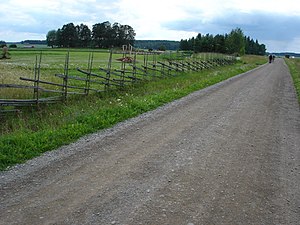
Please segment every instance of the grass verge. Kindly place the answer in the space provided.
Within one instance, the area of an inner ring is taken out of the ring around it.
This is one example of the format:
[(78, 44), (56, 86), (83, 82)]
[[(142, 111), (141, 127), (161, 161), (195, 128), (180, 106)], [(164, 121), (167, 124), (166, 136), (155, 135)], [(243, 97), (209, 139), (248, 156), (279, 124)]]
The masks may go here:
[(295, 58), (293, 59), (285, 59), (285, 61), (287, 64), (290, 70), (293, 80), (297, 95), (299, 104), (300, 104), (300, 60), (299, 58)]
[(265, 63), (265, 58), (245, 57), (243, 60), (233, 65), (195, 73), (184, 73), (176, 77), (149, 81), (128, 87), (124, 90), (105, 93), (100, 95), (92, 95), (82, 98), (74, 97), (64, 104), (60, 104), (45, 106), (37, 110), (29, 110), (19, 115), (14, 115), (2, 118), (0, 132), (0, 170), (4, 170), (15, 164), (22, 163), (29, 159), (36, 157), (44, 152), (52, 150), (75, 141), (84, 135), (106, 128), (110, 127), (119, 122), (136, 116), (147, 111), (152, 110), (164, 104), (187, 95), (192, 92), (199, 90), (254, 68), (260, 64)]

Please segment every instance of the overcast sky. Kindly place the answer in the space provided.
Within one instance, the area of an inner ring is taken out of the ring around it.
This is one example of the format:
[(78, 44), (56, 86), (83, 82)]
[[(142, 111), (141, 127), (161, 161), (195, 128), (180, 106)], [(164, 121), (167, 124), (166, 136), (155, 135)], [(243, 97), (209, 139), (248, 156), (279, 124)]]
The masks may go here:
[(294, 0), (145, 0), (28, 0), (1, 0), (0, 21), (0, 40), (9, 41), (20, 41), (28, 39), (45, 39), (48, 31), (60, 28), (65, 24), (72, 22), (76, 25), (82, 23), (88, 25), (91, 30), (93, 24), (108, 21), (112, 23), (117, 22), (123, 25), (130, 25), (136, 31), (136, 39), (153, 40), (176, 40), (187, 39), (199, 34), (225, 34), (238, 27), (242, 29), (245, 35), (267, 45), (267, 51), (273, 52), (286, 51), (300, 52), (300, 0)]

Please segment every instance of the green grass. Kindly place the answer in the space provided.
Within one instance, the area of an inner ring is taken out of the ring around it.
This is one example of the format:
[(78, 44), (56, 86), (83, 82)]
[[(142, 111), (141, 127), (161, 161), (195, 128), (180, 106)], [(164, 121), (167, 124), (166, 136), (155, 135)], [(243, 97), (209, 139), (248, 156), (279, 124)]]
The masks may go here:
[[(78, 67), (83, 68), (87, 68), (88, 64), (89, 55), (92, 50), (82, 50), (78, 49), (74, 50), (62, 49), (44, 49), (40, 50), (37, 49), (33, 50), (14, 50), (10, 51), (11, 59), (7, 60), (0, 60), (0, 82), (5, 83), (20, 83), (19, 77), (22, 76), (29, 77), (33, 77), (33, 70), (37, 55), (38, 57), (41, 51), (42, 52), (41, 71), (42, 79), (49, 80), (53, 79), (55, 73), (62, 73), (64, 69), (64, 64), (67, 52), (70, 51), (70, 61), (69, 68), (74, 70)], [(102, 50), (100, 51), (94, 51), (94, 67), (104, 67), (107, 65), (109, 52)], [(116, 60), (114, 66), (116, 66), (119, 64)], [(119, 57), (121, 55), (114, 55), (115, 57)]]
[[(54, 75), (57, 74), (63, 74), (65, 65), (65, 59), (68, 51), (70, 52), (69, 65), (69, 75), (85, 78), (86, 76), (76, 70), (78, 68), (85, 70), (87, 70), (90, 53), (93, 52), (93, 65), (92, 71), (103, 76), (106, 76), (105, 72), (100, 72), (98, 68), (107, 68), (109, 56), (109, 50), (99, 49), (101, 50), (89, 49), (50, 49), (52, 48), (40, 49), (14, 49), (10, 50), (11, 59), (7, 60), (0, 60), (0, 84), (6, 84), (33, 85), (33, 83), (28, 81), (20, 80), (20, 77), (22, 77), (34, 79), (34, 64), (39, 61), (39, 57), (41, 56), (41, 62), (40, 66), (41, 74), (40, 79), (44, 81), (48, 81), (61, 84), (63, 79)], [(0, 91), (1, 98), (14, 99), (26, 98), (29, 99), (33, 97), (33, 89), (27, 89), (9, 88), (3, 89), (3, 87)], [(177, 59), (179, 56), (181, 60), (190, 55), (175, 52), (166, 52), (165, 54), (157, 55), (150, 55), (146, 56), (148, 64), (167, 59)], [(112, 59), (112, 69), (121, 69), (121, 62), (115, 59), (121, 58), (124, 55), (114, 53)], [(197, 58), (206, 59), (212, 58), (220, 55), (209, 53), (201, 53), (196, 56)], [(144, 55), (137, 54), (136, 65), (139, 67), (144, 64)], [(80, 86), (85, 85), (85, 82), (73, 80), (69, 80), (69, 85)], [(46, 89), (51, 89), (61, 90), (61, 87), (42, 84), (39, 86)], [(91, 83), (91, 88), (102, 90), (104, 89), (104, 85), (93, 83)], [(47, 97), (56, 96), (57, 94), (41, 92), (40, 98)], [(69, 91), (79, 91), (75, 89)]]
[(300, 105), (300, 60), (299, 58), (295, 58), (293, 59), (285, 59), (285, 61), (287, 64), (290, 70), (293, 80), (296, 91), (298, 97), (298, 101)]
[[(98, 67), (106, 68), (107, 66), (109, 55), (109, 50), (74, 49), (42, 49), (41, 60), (41, 80), (62, 84), (62, 79), (55, 76), (55, 74), (63, 74), (65, 65), (65, 59), (68, 51), (70, 51), (69, 68), (69, 75), (78, 75), (77, 69), (78, 67), (84, 70), (88, 69), (88, 62), (90, 53), (93, 51), (93, 71), (94, 71), (99, 73)], [(11, 59), (7, 60), (0, 60), (0, 83), (5, 84), (9, 84), (32, 85), (33, 82), (23, 81), (18, 78), (22, 77), (34, 79), (34, 65), (37, 57), (39, 58), (41, 50), (37, 49), (19, 49), (17, 50), (11, 50), (10, 53)], [(0, 89), (0, 96), (4, 96), (6, 98), (32, 98), (33, 94), (31, 90), (11, 88), (9, 89)], [(113, 54), (113, 68), (120, 69), (121, 63), (115, 59), (122, 57), (122, 54)], [(138, 55), (138, 61), (143, 62), (142, 56)], [(50, 93), (41, 93), (47, 96), (40, 96), (42, 97), (47, 97)], [(51, 86), (51, 89), (59, 89), (59, 87)], [(45, 88), (49, 88), (49, 85), (41, 85)], [(73, 80), (69, 85), (75, 85)]]
[(192, 92), (206, 87), (251, 69), (258, 65), (266, 62), (266, 58), (250, 57), (245, 57), (242, 61), (230, 66), (220, 67), (215, 69), (192, 73), (183, 73), (176, 77), (142, 82), (127, 88), (121, 91), (116, 90), (106, 93), (91, 95), (85, 97), (79, 96), (75, 96), (63, 104), (59, 104), (44, 106), (37, 110), (29, 110), (17, 115), (12, 115), (1, 119), (0, 135), (0, 169), (3, 170), (18, 163), (22, 163), (29, 159), (40, 155), (41, 153), (55, 149), (60, 146), (73, 142), (84, 135), (106, 128), (110, 127), (119, 122), (156, 108), (166, 103), (182, 97)]

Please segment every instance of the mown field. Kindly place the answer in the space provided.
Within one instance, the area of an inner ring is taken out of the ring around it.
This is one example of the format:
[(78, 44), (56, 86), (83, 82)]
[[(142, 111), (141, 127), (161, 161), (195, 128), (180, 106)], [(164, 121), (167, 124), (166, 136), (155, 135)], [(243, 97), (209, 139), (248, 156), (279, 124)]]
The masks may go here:
[[(87, 96), (75, 96), (64, 103), (57, 104), (40, 107), (39, 110), (28, 110), (21, 113), (0, 118), (1, 125), (0, 130), (0, 169), (3, 170), (15, 164), (24, 162), (43, 153), (57, 148), (62, 145), (70, 143), (87, 134), (106, 128), (110, 127), (119, 122), (156, 108), (166, 103), (184, 96), (192, 92), (206, 87), (256, 67), (261, 64), (266, 63), (266, 57), (250, 56), (244, 56), (236, 64), (198, 72), (184, 73), (172, 78), (156, 79), (140, 82), (134, 85), (128, 86), (122, 90), (113, 90), (109, 92), (94, 94)], [(0, 82), (5, 83), (17, 82), (19, 76), (32, 77), (33, 66), (37, 52), (35, 51), (11, 51), (11, 59), (0, 61)], [(66, 51), (53, 51), (43, 51), (42, 75), (52, 77), (54, 73), (59, 73), (63, 70)], [(89, 51), (81, 51), (75, 50), (71, 53), (70, 62), (73, 67), (83, 67), (87, 65)], [(105, 67), (107, 63), (108, 52), (100, 51), (95, 53), (95, 67)], [(1, 92), (1, 97), (6, 93)], [(119, 66), (117, 61), (115, 67)], [(137, 59), (142, 61), (142, 58)]]

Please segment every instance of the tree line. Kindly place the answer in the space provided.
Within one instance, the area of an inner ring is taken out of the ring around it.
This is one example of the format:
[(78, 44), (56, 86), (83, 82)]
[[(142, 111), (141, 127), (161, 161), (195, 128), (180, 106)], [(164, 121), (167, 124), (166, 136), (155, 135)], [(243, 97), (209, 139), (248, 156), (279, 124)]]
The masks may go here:
[(19, 42), (22, 44), (39, 45), (47, 45), (47, 41), (45, 40), (26, 40)]
[(128, 25), (122, 25), (118, 23), (112, 24), (108, 21), (100, 23), (97, 23), (92, 26), (92, 31), (86, 24), (74, 25), (73, 23), (69, 23), (64, 25), (60, 28), (56, 30), (52, 30), (47, 33), (46, 38), (48, 46), (55, 47), (75, 47), (86, 48), (90, 47), (97, 48), (104, 48), (119, 47), (130, 44), (133, 45), (135, 38), (136, 33), (132, 27)]
[(179, 41), (160, 40), (159, 40), (135, 40), (134, 43), (134, 47), (137, 48), (145, 49), (152, 50), (150, 49), (157, 50), (162, 50), (160, 51), (169, 50), (178, 50), (179, 48)]
[(259, 44), (258, 40), (255, 41), (251, 38), (245, 36), (243, 32), (240, 28), (237, 28), (232, 30), (229, 34), (222, 35), (220, 34), (215, 35), (210, 34), (202, 35), (200, 33), (195, 37), (189, 39), (181, 40), (179, 46), (180, 50), (199, 52), (213, 52), (229, 54), (233, 54), (242, 55), (246, 54), (265, 55), (266, 51), (266, 46), (263, 44)]

